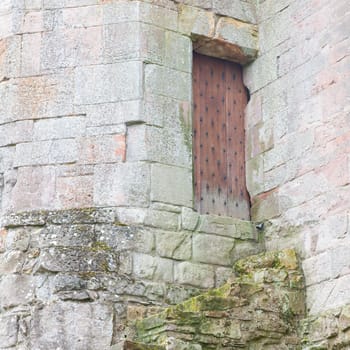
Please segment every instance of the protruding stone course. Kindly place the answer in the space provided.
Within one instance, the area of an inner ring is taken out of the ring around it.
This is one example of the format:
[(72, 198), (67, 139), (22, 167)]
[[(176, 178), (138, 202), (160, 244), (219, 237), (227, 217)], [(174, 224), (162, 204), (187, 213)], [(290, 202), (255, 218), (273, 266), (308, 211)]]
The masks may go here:
[(237, 277), (220, 287), (190, 299), (178, 305), (169, 308), (158, 314), (136, 322), (136, 338), (142, 342), (167, 346), (172, 343), (175, 349), (204, 349), (239, 348), (248, 349), (255, 348), (262, 349), (271, 346), (275, 349), (300, 349), (300, 342), (297, 332), (297, 324), (305, 314), (305, 308), (304, 281), (295, 252), (291, 249), (278, 252), (269, 252), (238, 261), (234, 267)]

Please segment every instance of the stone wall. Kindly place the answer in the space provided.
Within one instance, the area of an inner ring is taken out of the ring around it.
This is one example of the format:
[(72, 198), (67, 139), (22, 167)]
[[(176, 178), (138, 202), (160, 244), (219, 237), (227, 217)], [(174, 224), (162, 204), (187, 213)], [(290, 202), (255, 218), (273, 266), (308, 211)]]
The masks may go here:
[(252, 96), (246, 112), (248, 188), (251, 195), (253, 220), (265, 222), (266, 248), (296, 247), (303, 260), (307, 288), (308, 310), (313, 314), (349, 303), (349, 199), (350, 167), (349, 152), (349, 5), (347, 0), (280, 0), (247, 1), (243, 0), (143, 0), (2, 0), (0, 4), (0, 177), (1, 235), (0, 280), (2, 297), (0, 343), (4, 348), (49, 347), (75, 348), (104, 347), (122, 337), (127, 303), (136, 303), (129, 313), (145, 313), (143, 304), (158, 306), (180, 301), (201, 289), (221, 284), (229, 276), (232, 261), (263, 249), (253, 224), (211, 216), (198, 217), (193, 211), (191, 136), (191, 89), (192, 51), (245, 63), (245, 81)]
[(345, 0), (317, 0), (303, 1), (285, 0), (281, 1), (265, 0), (258, 3), (259, 57), (245, 69), (245, 81), (251, 92), (251, 101), (247, 110), (247, 167), (248, 185), (253, 201), (252, 215), (254, 220), (267, 220), (266, 243), (268, 249), (296, 246), (302, 257), (308, 293), (308, 310), (314, 314), (326, 309), (337, 307), (350, 302), (349, 283), (350, 249), (349, 241), (350, 237), (349, 216), (350, 183), (349, 140), (350, 133), (349, 70), (350, 4)]
[[(199, 51), (244, 62), (251, 61), (257, 54), (257, 35), (253, 5), (245, 1), (236, 1), (233, 10), (231, 2), (206, 1), (28, 0), (5, 0), (0, 3), (0, 184), (1, 229), (0, 278), (0, 348), (31, 349), (104, 349), (124, 336), (125, 317), (146, 312), (146, 306), (158, 307), (179, 302), (201, 290), (223, 284), (231, 273), (232, 263), (239, 258), (263, 250), (263, 245), (253, 224), (232, 219), (199, 215), (193, 211), (191, 136), (192, 50), (194, 45)], [(218, 52), (212, 51), (215, 46), (221, 48)]]
[[(256, 54), (256, 25), (245, 23), (249, 19), (253, 20), (252, 4), (238, 1), (235, 6), (241, 9), (236, 19), (227, 17), (231, 8), (220, 2), (202, 1), (187, 4), (164, 1), (155, 2), (82, 0), (76, 1), (39, 1), (9, 0), (0, 2), (1, 23), (0, 84), (2, 104), (0, 108), (1, 206), (3, 212), (43, 209), (58, 209), (109, 206), (147, 208), (159, 202), (191, 208), (193, 195), (191, 144), (192, 38), (203, 51), (212, 50), (211, 44), (220, 42), (222, 49), (217, 55), (250, 61)], [(131, 210), (130, 215), (136, 223), (139, 213)]]
[(297, 331), (298, 322), (304, 315), (305, 310), (304, 285), (304, 279), (299, 267), (296, 255), (292, 249), (278, 252), (269, 252), (238, 261), (234, 267), (236, 277), (221, 287), (190, 299), (174, 307), (169, 308), (158, 314), (140, 321), (136, 322), (136, 339), (147, 344), (163, 345), (165, 349), (188, 350), (231, 349), (300, 349), (300, 342)]
[(126, 321), (158, 311), (160, 307), (178, 303), (206, 289), (221, 285), (232, 275), (232, 263), (239, 258), (262, 250), (256, 229), (250, 222), (207, 216), (198, 216), (195, 212), (173, 213), (171, 220), (167, 218), (167, 212), (159, 212), (157, 217), (165, 226), (161, 229), (157, 221), (148, 221), (140, 225), (127, 225), (118, 214), (118, 210), (114, 208), (30, 212), (10, 215), (3, 218), (0, 234), (0, 348), (33, 349), (107, 349), (109, 345), (121, 341), (127, 333), (125, 327)]

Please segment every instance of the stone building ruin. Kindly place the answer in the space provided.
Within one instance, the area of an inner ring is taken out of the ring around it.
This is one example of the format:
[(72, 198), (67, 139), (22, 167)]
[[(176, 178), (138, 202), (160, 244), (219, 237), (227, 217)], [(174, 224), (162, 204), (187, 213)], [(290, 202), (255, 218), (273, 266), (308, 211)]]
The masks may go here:
[(350, 349), (350, 2), (346, 0), (0, 0), (0, 349), (29, 350), (204, 349)]

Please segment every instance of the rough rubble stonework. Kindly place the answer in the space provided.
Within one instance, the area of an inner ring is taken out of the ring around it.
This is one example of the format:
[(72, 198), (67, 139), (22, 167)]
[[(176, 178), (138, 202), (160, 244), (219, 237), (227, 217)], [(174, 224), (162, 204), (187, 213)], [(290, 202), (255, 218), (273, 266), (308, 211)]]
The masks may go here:
[[(131, 321), (159, 313), (166, 306), (178, 304), (209, 289), (220, 287), (231, 277), (233, 262), (267, 249), (296, 248), (305, 276), (307, 314), (298, 331), (301, 349), (349, 349), (348, 318), (350, 301), (349, 206), (350, 161), (349, 154), (349, 70), (350, 4), (345, 0), (1, 0), (0, 9), (0, 349), (33, 350), (65, 350), (108, 349), (126, 336), (131, 338), (122, 347), (140, 350), (140, 345), (132, 342)], [(192, 50), (205, 54), (244, 64), (245, 83), (252, 96), (246, 110), (246, 135), (247, 183), (252, 202), (252, 223), (208, 215), (199, 216), (193, 209), (191, 136)], [(254, 222), (264, 222), (264, 231), (256, 231)]]

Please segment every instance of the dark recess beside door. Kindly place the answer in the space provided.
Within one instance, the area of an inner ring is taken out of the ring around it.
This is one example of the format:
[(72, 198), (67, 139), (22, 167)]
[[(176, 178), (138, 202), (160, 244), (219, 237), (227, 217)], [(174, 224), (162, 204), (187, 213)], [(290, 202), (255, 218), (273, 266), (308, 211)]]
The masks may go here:
[(229, 216), (242, 219), (250, 219), (250, 204), (249, 195), (246, 188), (245, 171), (245, 145), (244, 112), (248, 99), (247, 92), (242, 80), (242, 67), (238, 64), (194, 53), (193, 60), (193, 149), (194, 170), (195, 206), (201, 214), (213, 214)]

